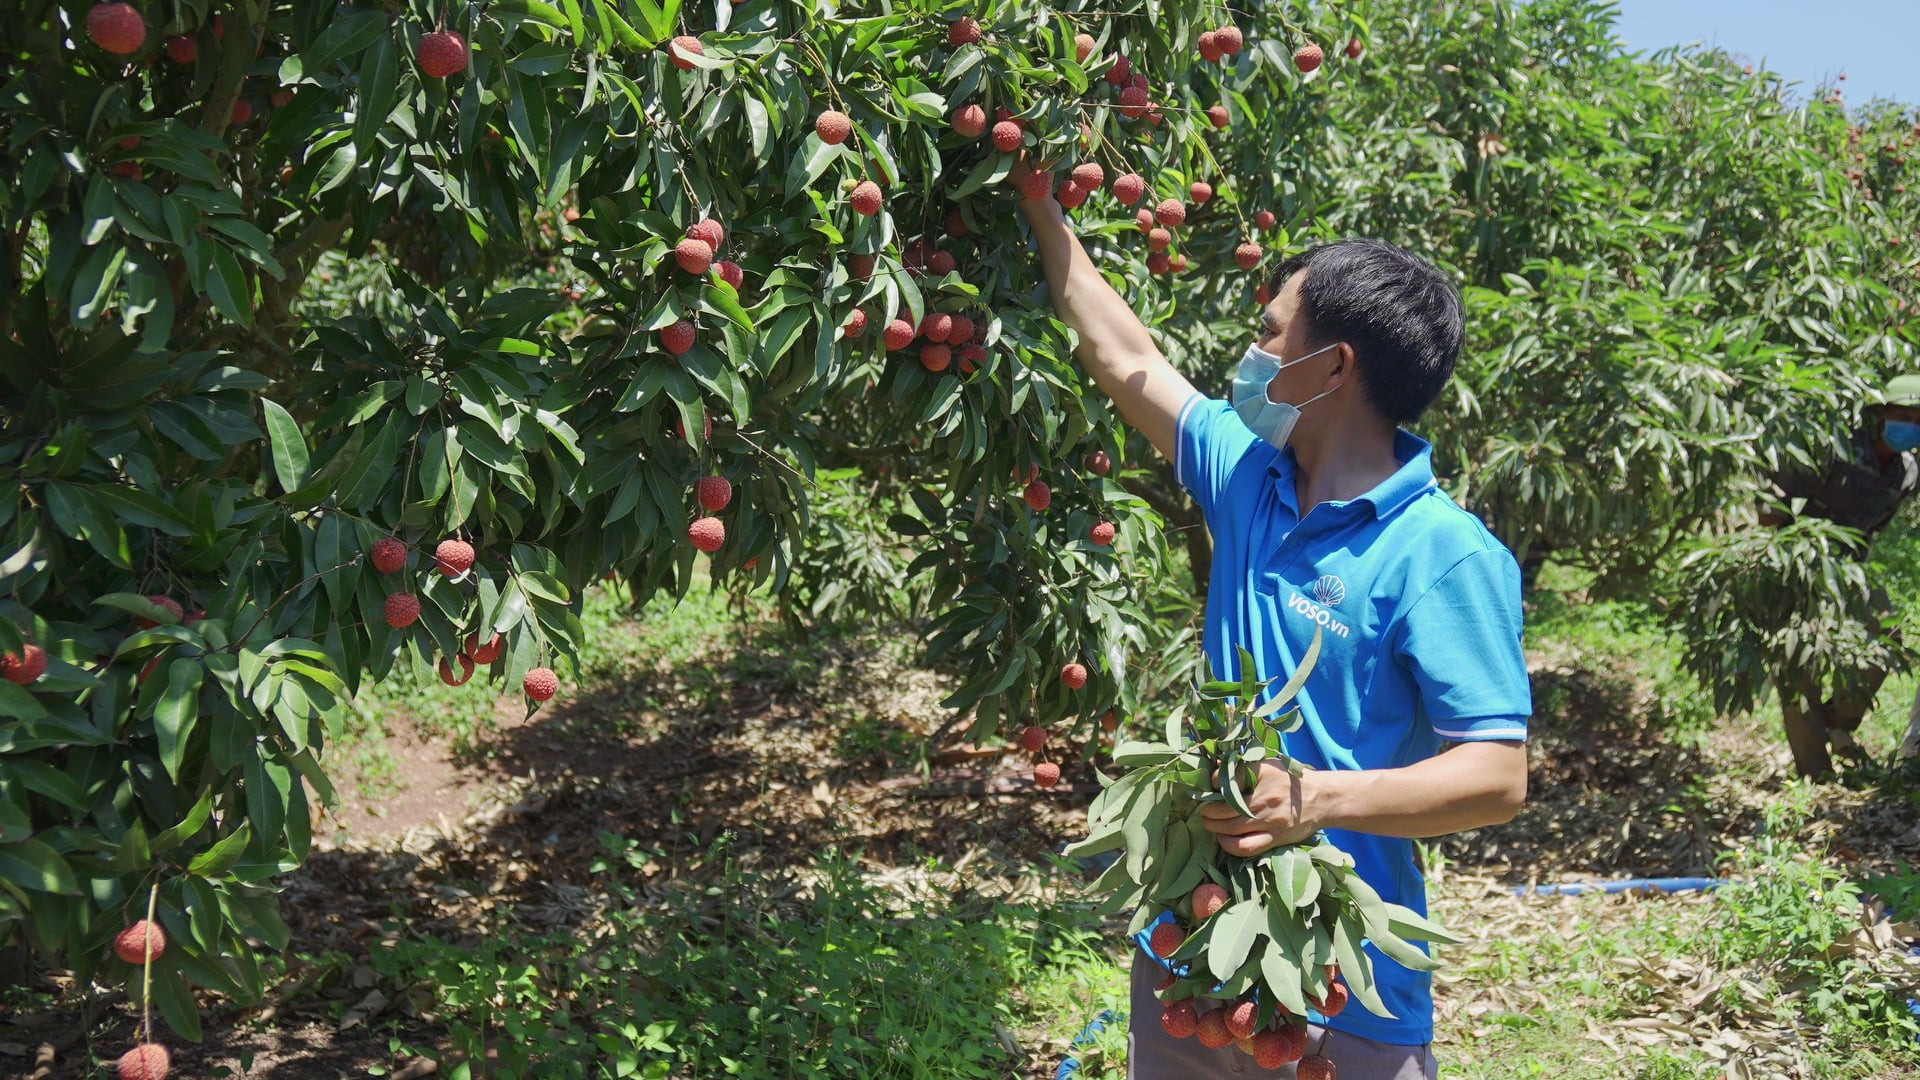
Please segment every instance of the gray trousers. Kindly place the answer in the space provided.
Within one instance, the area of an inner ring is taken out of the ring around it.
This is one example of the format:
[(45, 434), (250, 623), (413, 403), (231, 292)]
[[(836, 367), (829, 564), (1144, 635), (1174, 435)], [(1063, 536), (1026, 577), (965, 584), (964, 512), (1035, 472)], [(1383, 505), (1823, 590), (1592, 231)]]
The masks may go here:
[[(1212, 1080), (1227, 1077), (1255, 1077), (1294, 1080), (1297, 1068), (1291, 1064), (1276, 1070), (1260, 1069), (1252, 1057), (1231, 1045), (1215, 1049), (1206, 1048), (1196, 1037), (1177, 1039), (1164, 1032), (1159, 1019), (1164, 1007), (1154, 992), (1165, 971), (1135, 951), (1132, 972), (1129, 1027), (1128, 1080)], [(1438, 1065), (1430, 1044), (1414, 1046), (1383, 1043), (1309, 1024), (1307, 1055), (1322, 1054), (1335, 1064), (1338, 1080), (1437, 1080)]]

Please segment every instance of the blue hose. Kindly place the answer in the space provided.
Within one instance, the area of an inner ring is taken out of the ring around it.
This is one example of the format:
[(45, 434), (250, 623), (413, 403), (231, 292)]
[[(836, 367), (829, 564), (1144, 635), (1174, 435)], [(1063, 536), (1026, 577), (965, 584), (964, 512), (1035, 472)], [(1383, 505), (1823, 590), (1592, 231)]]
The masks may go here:
[(1571, 882), (1547, 885), (1515, 886), (1511, 888), (1512, 895), (1576, 895), (1589, 892), (1612, 893), (1640, 890), (1673, 893), (1707, 890), (1729, 882), (1733, 879), (1691, 877), (1687, 878), (1644, 878), (1583, 882)]
[[(1104, 1030), (1105, 1025), (1117, 1019), (1110, 1010), (1102, 1010), (1100, 1014), (1088, 1022), (1073, 1041), (1072, 1048), (1084, 1046), (1091, 1042), (1094, 1037)], [(1079, 1072), (1081, 1064), (1078, 1058), (1070, 1052), (1056, 1069), (1055, 1080), (1069, 1080)]]

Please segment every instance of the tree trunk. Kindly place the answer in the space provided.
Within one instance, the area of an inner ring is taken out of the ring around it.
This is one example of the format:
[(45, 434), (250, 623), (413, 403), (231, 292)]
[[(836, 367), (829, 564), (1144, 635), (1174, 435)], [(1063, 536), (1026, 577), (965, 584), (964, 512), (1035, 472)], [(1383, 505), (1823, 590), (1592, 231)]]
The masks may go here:
[(1911, 709), (1907, 729), (1899, 751), (1899, 757), (1903, 759), (1920, 755), (1920, 686), (1917, 686), (1914, 700)]
[(1797, 774), (1803, 777), (1820, 777), (1832, 775), (1833, 767), (1827, 744), (1827, 728), (1817, 689), (1783, 687), (1779, 695), (1786, 737), (1792, 751)]

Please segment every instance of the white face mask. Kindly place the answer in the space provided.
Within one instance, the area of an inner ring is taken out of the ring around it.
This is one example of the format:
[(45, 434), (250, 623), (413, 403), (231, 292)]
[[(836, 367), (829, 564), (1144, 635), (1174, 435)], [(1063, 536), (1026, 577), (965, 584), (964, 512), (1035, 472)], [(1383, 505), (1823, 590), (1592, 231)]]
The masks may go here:
[(1282, 362), (1281, 358), (1260, 349), (1257, 344), (1250, 344), (1239, 365), (1232, 386), (1231, 403), (1237, 415), (1248, 428), (1275, 448), (1284, 448), (1304, 406), (1324, 397), (1338, 387), (1330, 388), (1297, 405), (1268, 400), (1267, 387), (1283, 368), (1301, 363), (1338, 346), (1336, 342), (1289, 362)]

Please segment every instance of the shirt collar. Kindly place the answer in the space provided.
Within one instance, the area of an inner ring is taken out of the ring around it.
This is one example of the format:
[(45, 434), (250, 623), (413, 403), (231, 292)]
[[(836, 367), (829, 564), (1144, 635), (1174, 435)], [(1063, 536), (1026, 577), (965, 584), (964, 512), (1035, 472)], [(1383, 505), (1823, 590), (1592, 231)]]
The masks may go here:
[[(1352, 502), (1368, 504), (1377, 520), (1393, 515), (1437, 484), (1431, 464), (1432, 448), (1429, 442), (1402, 429), (1395, 429), (1394, 454), (1400, 466), (1394, 473)], [(1281, 500), (1299, 516), (1294, 480), (1298, 463), (1292, 446), (1279, 450), (1268, 470), (1277, 483)]]

